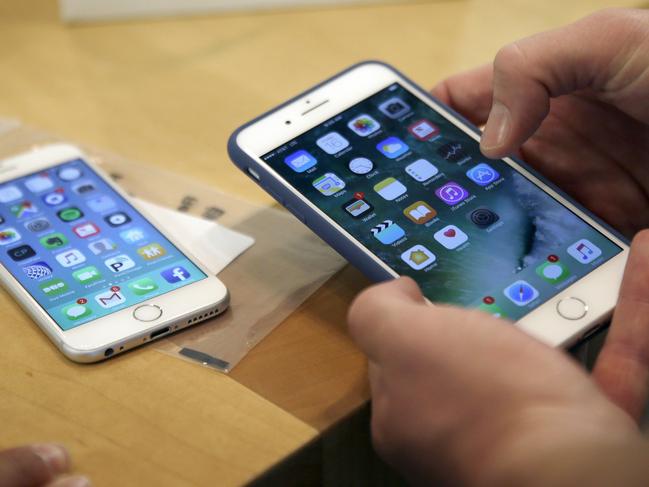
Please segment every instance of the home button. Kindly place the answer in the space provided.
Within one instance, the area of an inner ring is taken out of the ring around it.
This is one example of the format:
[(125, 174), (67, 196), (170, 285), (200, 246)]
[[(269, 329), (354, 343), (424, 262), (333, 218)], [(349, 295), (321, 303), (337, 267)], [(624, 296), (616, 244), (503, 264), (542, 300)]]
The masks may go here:
[(556, 308), (559, 315), (568, 320), (578, 320), (582, 318), (587, 314), (588, 308), (587, 304), (579, 298), (573, 297), (569, 297), (560, 300), (557, 304)]
[(163, 312), (161, 308), (156, 305), (147, 304), (137, 307), (133, 312), (134, 318), (140, 321), (147, 322), (155, 321), (157, 319), (161, 316)]

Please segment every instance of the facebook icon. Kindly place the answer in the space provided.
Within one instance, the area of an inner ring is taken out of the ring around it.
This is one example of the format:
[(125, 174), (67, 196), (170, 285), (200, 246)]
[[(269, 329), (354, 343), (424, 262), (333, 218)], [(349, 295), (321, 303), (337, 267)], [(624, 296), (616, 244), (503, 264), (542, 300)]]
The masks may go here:
[(187, 280), (190, 276), (190, 273), (184, 268), (180, 266), (178, 266), (165, 270), (161, 272), (161, 276), (168, 282), (173, 284), (174, 283)]

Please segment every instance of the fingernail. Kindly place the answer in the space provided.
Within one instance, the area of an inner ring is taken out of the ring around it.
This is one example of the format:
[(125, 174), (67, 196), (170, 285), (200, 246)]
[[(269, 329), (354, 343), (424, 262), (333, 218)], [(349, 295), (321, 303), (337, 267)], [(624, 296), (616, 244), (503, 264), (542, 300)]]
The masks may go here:
[(69, 477), (64, 477), (60, 478), (48, 485), (48, 487), (91, 487), (91, 482), (87, 477), (83, 476), (71, 476)]
[(503, 104), (499, 102), (494, 102), (481, 140), (481, 148), (488, 151), (500, 148), (504, 143), (510, 131), (511, 125), (511, 115), (508, 108)]
[(55, 444), (38, 444), (31, 447), (32, 451), (41, 458), (53, 474), (58, 474), (67, 471), (69, 467), (69, 456), (67, 451), (63, 446)]

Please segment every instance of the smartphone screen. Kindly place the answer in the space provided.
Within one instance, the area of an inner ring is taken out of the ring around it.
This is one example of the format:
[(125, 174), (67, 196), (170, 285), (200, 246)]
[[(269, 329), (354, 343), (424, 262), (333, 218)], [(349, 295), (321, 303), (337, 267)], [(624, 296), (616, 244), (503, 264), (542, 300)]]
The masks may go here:
[(399, 274), (413, 277), (431, 301), (479, 308), (495, 315), (517, 320), (623, 250), (618, 246), (502, 160), (489, 160), (482, 155), (477, 142), (401, 85), (394, 84), (261, 157), (264, 161), (354, 238)]
[(80, 158), (4, 183), (0, 188), (0, 261), (63, 330), (67, 330), (208, 277), (115, 191)]

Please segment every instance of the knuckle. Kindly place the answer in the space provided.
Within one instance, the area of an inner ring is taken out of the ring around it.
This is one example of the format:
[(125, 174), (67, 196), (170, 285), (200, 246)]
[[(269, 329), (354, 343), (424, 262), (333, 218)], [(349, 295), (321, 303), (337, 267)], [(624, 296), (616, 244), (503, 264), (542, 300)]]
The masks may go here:
[(525, 63), (526, 60), (525, 51), (521, 41), (516, 41), (502, 47), (497, 53), (494, 60), (494, 70), (497, 72), (508, 72), (513, 70), (516, 71), (521, 64)]
[(52, 479), (52, 472), (43, 459), (28, 447), (20, 447), (0, 452), (0, 464), (4, 464), (0, 470), (3, 472), (4, 478), (0, 480), (7, 481), (7, 485), (41, 485), (46, 483)]

